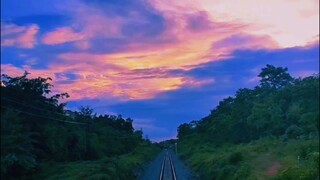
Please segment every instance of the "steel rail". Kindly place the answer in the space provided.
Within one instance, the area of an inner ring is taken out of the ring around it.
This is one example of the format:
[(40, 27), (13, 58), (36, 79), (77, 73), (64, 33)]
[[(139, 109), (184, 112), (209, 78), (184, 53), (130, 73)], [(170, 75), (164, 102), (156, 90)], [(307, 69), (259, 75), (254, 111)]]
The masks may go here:
[(170, 169), (171, 170), (165, 173), (170, 173), (172, 178), (172, 180), (177, 180), (176, 175), (176, 174), (173, 161), (172, 162), (172, 158), (171, 156), (167, 154), (164, 158), (162, 164), (160, 173), (159, 180), (163, 180), (167, 178), (164, 177), (166, 165), (168, 163)]
[(173, 180), (177, 180), (175, 170), (172, 159), (171, 155), (169, 158), (170, 160), (171, 171)]
[(163, 180), (164, 170), (166, 159), (166, 157), (164, 157), (164, 158), (161, 169), (160, 173), (159, 180)]

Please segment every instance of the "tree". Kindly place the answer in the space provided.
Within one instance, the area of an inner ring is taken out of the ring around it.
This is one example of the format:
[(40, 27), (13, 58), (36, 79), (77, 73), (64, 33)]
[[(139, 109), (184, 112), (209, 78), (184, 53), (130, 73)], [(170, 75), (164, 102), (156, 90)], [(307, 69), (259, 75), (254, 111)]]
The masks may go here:
[(91, 119), (93, 114), (93, 109), (88, 106), (82, 106), (78, 109), (80, 110), (79, 115), (84, 119)]
[[(32, 179), (31, 176), (42, 170), (38, 166), (39, 161), (61, 162), (76, 161), (86, 159), (90, 160), (95, 159), (122, 155), (134, 152), (141, 145), (146, 144), (147, 140), (143, 140), (142, 131), (134, 131), (132, 124), (133, 120), (129, 118), (125, 119), (120, 115), (116, 116), (112, 115), (101, 115), (97, 117), (89, 106), (81, 106), (78, 111), (64, 111), (65, 103), (59, 103), (59, 99), (68, 97), (68, 93), (57, 94), (50, 97), (51, 89), (50, 78), (28, 78), (28, 71), (21, 76), (17, 77), (13, 77), (3, 74), (1, 81), (1, 175), (1, 179)], [(122, 165), (116, 167), (118, 170)], [(149, 142), (148, 146), (152, 146)]]
[(178, 137), (179, 139), (191, 134), (193, 132), (192, 128), (190, 124), (184, 123), (185, 124), (181, 124), (178, 128)]
[(265, 68), (262, 68), (262, 70), (258, 77), (261, 77), (260, 83), (262, 87), (271, 88), (280, 88), (292, 83), (293, 79), (287, 71), (289, 70), (287, 68), (277, 67), (267, 64)]
[(35, 171), (38, 164), (37, 165), (36, 159), (35, 150), (33, 146), (33, 142), (36, 141), (31, 137), (33, 133), (29, 131), (28, 128), (21, 123), (24, 119), (20, 114), (19, 116), (16, 112), (9, 110), (1, 113), (1, 179), (8, 179), (12, 178), (19, 179)]

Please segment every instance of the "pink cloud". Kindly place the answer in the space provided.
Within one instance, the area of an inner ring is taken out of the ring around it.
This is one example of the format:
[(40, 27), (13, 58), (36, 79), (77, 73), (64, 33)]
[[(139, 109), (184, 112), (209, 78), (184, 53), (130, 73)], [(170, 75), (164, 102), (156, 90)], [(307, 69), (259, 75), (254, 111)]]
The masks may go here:
[[(53, 92), (63, 92), (67, 91), (71, 96), (71, 99), (76, 100), (85, 98), (92, 99), (104, 97), (114, 97), (121, 100), (136, 99), (146, 99), (154, 97), (157, 94), (165, 91), (177, 89), (184, 84), (182, 77), (154, 77), (146, 79), (144, 78), (132, 78), (140, 76), (133, 74), (132, 76), (128, 77), (126, 72), (131, 72), (127, 69), (112, 69), (114, 67), (99, 61), (94, 61), (91, 63), (80, 62), (67, 64), (50, 64), (47, 69), (33, 69), (27, 65), (23, 66), (23, 68), (19, 68), (9, 64), (2, 64), (1, 68), (2, 72), (11, 76), (15, 76), (22, 75), (24, 70), (32, 73), (29, 77), (52, 77), (54, 86)], [(62, 74), (69, 74), (71, 73), (76, 76), (77, 80), (71, 80)]]
[(16, 40), (14, 39), (3, 39), (1, 42), (1, 46), (14, 46), (16, 42)]
[(82, 50), (86, 50), (90, 48), (91, 46), (90, 42), (87, 40), (81, 40), (83, 41), (78, 41), (74, 43), (74, 46), (79, 49)]
[(210, 30), (212, 27), (213, 29), (213, 23), (208, 15), (205, 11), (202, 11), (195, 13), (191, 15), (187, 16), (187, 29), (188, 29), (194, 32), (200, 32)]
[(150, 0), (159, 11), (170, 13), (182, 13), (189, 12), (193, 13), (197, 12), (204, 11), (209, 15), (210, 19), (217, 20), (221, 20), (226, 23), (229, 22), (237, 22), (241, 24), (247, 24), (246, 28), (242, 29), (243, 32), (254, 35), (267, 35), (269, 36), (282, 47), (286, 47), (303, 46), (315, 35), (319, 34), (319, 1), (287, 0), (242, 0), (241, 3), (236, 3), (232, 0), (219, 0), (215, 1), (209, 0), (200, 0), (196, 1), (190, 0), (179, 1), (161, 0)]
[(5, 24), (1, 23), (1, 36), (5, 36), (12, 35), (19, 33), (22, 33), (26, 31), (27, 27), (23, 26), (19, 26), (14, 24)]
[(32, 26), (28, 28), (26, 32), (18, 37), (19, 38), (18, 43), (19, 46), (25, 48), (33, 48), (36, 42), (35, 37), (39, 29), (40, 28), (36, 25), (32, 25)]
[[(139, 39), (135, 41), (131, 41), (126, 45), (126, 49), (120, 52), (100, 54), (88, 53), (65, 53), (57, 56), (61, 61), (49, 64), (47, 70), (32, 70), (33, 73), (38, 74), (49, 73), (56, 83), (55, 88), (61, 91), (67, 90), (70, 94), (72, 99), (93, 98), (97, 98), (105, 96), (111, 96), (126, 100), (131, 99), (146, 99), (151, 98), (162, 92), (173, 90), (186, 86), (198, 87), (202, 85), (215, 82), (213, 80), (208, 80), (200, 81), (190, 78), (181, 77), (177, 75), (169, 75), (164, 71), (156, 71), (148, 72), (153, 76), (148, 76), (142, 73), (132, 73), (138, 70), (155, 69), (173, 69), (177, 68), (186, 69), (191, 66), (210, 61), (217, 60), (219, 54), (231, 53), (229, 48), (218, 51), (212, 52), (211, 48), (212, 42), (217, 42), (231, 35), (234, 31), (243, 28), (237, 24), (212, 21), (206, 12), (195, 12), (190, 14), (183, 12), (167, 12), (163, 14), (168, 24), (167, 28), (158, 36), (152, 39), (154, 42), (163, 41), (165, 43), (151, 43), (147, 40)], [(108, 17), (99, 10), (79, 4), (71, 11), (75, 17), (70, 27), (63, 27), (46, 34), (42, 41), (47, 44), (53, 45), (72, 41), (77, 48), (85, 50), (90, 47), (89, 40), (97, 38), (102, 39), (107, 37), (120, 38), (126, 38), (121, 35), (121, 29), (124, 22), (132, 22), (132, 19), (125, 19), (117, 17)], [(65, 74), (69, 72), (74, 74), (79, 78), (75, 81), (70, 81), (66, 83), (59, 83), (59, 80), (65, 80), (60, 76), (56, 76), (55, 73)], [(79, 29), (79, 33), (75, 33), (72, 27)], [(138, 22), (143, 19), (133, 20)], [(175, 41), (165, 41), (169, 39)]]
[(18, 26), (14, 24), (2, 24), (1, 33), (1, 46), (16, 46), (22, 48), (32, 48), (35, 46), (36, 42), (36, 36), (39, 30), (38, 26), (34, 24), (29, 26)]
[(16, 76), (21, 75), (24, 73), (24, 70), (20, 68), (14, 66), (10, 64), (1, 64), (1, 72), (2, 74), (6, 74), (10, 76), (14, 76), (12, 77)]
[(76, 33), (72, 28), (68, 27), (60, 27), (62, 28), (58, 28), (54, 31), (48, 33), (43, 37), (42, 42), (45, 44), (49, 45), (53, 45), (65, 43), (70, 42), (81, 40), (85, 38), (85, 35), (84, 35), (80, 33)]
[(117, 16), (113, 17), (109, 17), (105, 15), (105, 12), (96, 8), (89, 6), (79, 2), (78, 2), (73, 5), (71, 9), (66, 9), (71, 13), (69, 14), (73, 17), (73, 21), (72, 26), (80, 30), (83, 35), (88, 38), (103, 37), (121, 37), (121, 29), (123, 22), (123, 18)]
[(213, 50), (222, 49), (234, 50), (237, 49), (254, 49), (267, 48), (269, 49), (278, 48), (279, 46), (271, 37), (267, 36), (257, 36), (246, 34), (235, 34), (237, 35), (232, 35), (226, 38), (219, 41), (213, 43), (212, 48)]
[[(66, 43), (70, 42), (74, 42), (73, 44), (77, 49), (84, 50), (88, 50), (91, 46), (90, 40), (97, 38), (97, 39), (122, 37), (121, 32), (122, 19), (119, 17), (111, 17), (105, 16), (104, 12), (96, 8), (94, 8), (77, 1), (73, 2), (69, 2), (69, 6), (64, 8), (69, 14), (72, 18), (72, 23), (68, 26), (64, 27), (60, 27), (55, 30), (44, 35), (42, 39), (42, 43), (49, 45), (54, 45)], [(77, 31), (74, 30), (77, 29)]]
[[(131, 12), (133, 17), (109, 16), (100, 9), (77, 2), (72, 8), (68, 10), (72, 18), (70, 26), (61, 27), (44, 35), (41, 42), (53, 46), (59, 44), (70, 42), (79, 50), (86, 50), (86, 52), (69, 52), (57, 55), (58, 61), (50, 61), (45, 69), (32, 69), (28, 66), (24, 67), (35, 75), (48, 76), (54, 78), (55, 89), (62, 92), (68, 91), (73, 99), (114, 97), (125, 100), (134, 99), (146, 99), (154, 97), (158, 94), (187, 86), (198, 87), (215, 82), (213, 76), (211, 80), (196, 81), (196, 79), (183, 77), (178, 75), (167, 74), (165, 70), (176, 69), (188, 70), (202, 63), (221, 60), (230, 56), (234, 50), (241, 48), (255, 49), (260, 48), (270, 49), (295, 45), (305, 43), (304, 39), (313, 33), (313, 30), (309, 30), (311, 20), (314, 19), (314, 12), (308, 12), (303, 11), (304, 16), (299, 15), (292, 9), (283, 10), (292, 14), (306, 27), (300, 27), (295, 30), (290, 18), (286, 15), (287, 21), (280, 17), (282, 24), (278, 22), (273, 14), (281, 14), (262, 9), (268, 16), (260, 16), (256, 11), (257, 1), (244, 0), (244, 4), (237, 4), (226, 1), (224, 8), (221, 1), (217, 0), (214, 6), (210, 0), (188, 1), (166, 1), (150, 0), (165, 19), (165, 29), (155, 37), (149, 38), (125, 37), (121, 32), (125, 24), (136, 22), (143, 22), (145, 18)], [(32, 36), (32, 32), (29, 27), (11, 25), (1, 30), (6, 38), (1, 41), (2, 45), (7, 46), (17, 45), (21, 47), (30, 47), (32, 43), (21, 45), (17, 39), (12, 37), (19, 35), (23, 42), (33, 42), (27, 38)], [(89, 51), (96, 39), (104, 40), (110, 38), (116, 39), (121, 41), (128, 42), (121, 51), (93, 53)], [(269, 10), (274, 7), (278, 13), (280, 9), (276, 1), (271, 0)], [(299, 7), (286, 2), (280, 4), (282, 8), (285, 4), (294, 9)], [(11, 66), (4, 65), (10, 72), (19, 71)], [(65, 74), (72, 73), (77, 80), (70, 80)], [(298, 35), (296, 41), (286, 41), (291, 38), (295, 40), (294, 35)], [(303, 29), (307, 29), (307, 33), (303, 35)], [(221, 80), (227, 83), (230, 79)], [(304, 18), (312, 18), (306, 22)], [(30, 65), (35, 61), (26, 62)], [(251, 16), (257, 13), (259, 17)], [(262, 0), (260, 5), (267, 2)], [(293, 28), (292, 32), (287, 30)], [(284, 33), (288, 33), (288, 38)]]
[[(206, 13), (194, 13), (189, 16), (181, 15), (174, 13), (166, 13), (164, 15), (169, 26), (163, 33), (152, 40), (157, 41), (162, 41), (165, 39), (173, 39), (175, 40), (162, 43), (148, 43), (149, 41), (142, 40), (130, 42), (126, 45), (126, 49), (120, 52), (108, 53), (101, 53), (97, 54), (88, 52), (66, 53), (57, 55), (61, 62), (54, 63), (50, 63), (46, 71), (52, 74), (57, 73), (66, 73), (71, 72), (79, 78), (75, 81), (70, 81), (67, 83), (59, 83), (54, 87), (61, 90), (68, 90), (72, 99), (93, 98), (97, 98), (105, 96), (114, 97), (126, 100), (131, 99), (146, 99), (151, 98), (162, 92), (178, 89), (184, 86), (198, 87), (210, 83), (214, 83), (214, 79), (201, 81), (190, 78), (181, 77), (178, 75), (169, 75), (162, 71), (153, 71), (149, 73), (152, 76), (146, 76), (146, 74), (132, 73), (137, 70), (156, 69), (173, 69), (178, 68), (185, 69), (189, 69), (198, 64), (221, 59), (221, 54), (229, 54), (235, 48), (230, 46), (212, 51), (211, 45), (229, 37), (235, 32), (243, 29), (244, 25), (236, 23), (213, 22)], [(81, 27), (79, 33), (84, 34), (83, 39), (74, 38), (74, 44), (77, 48), (85, 50), (90, 47), (89, 39), (112, 37), (122, 38), (120, 31), (123, 20), (111, 19), (107, 17), (100, 12), (89, 8), (82, 7), (75, 13), (81, 17), (83, 16), (79, 12), (90, 12), (87, 20), (84, 16), (83, 20), (76, 18), (71, 27)], [(203, 32), (197, 34), (190, 30), (190, 17), (198, 17), (191, 20), (195, 21), (199, 18), (204, 21), (193, 26), (194, 30)], [(69, 32), (71, 37), (74, 32), (71, 28), (65, 31)], [(114, 28), (109, 28), (112, 22), (119, 22), (114, 24)], [(255, 39), (251, 37), (247, 41), (252, 43)], [(97, 22), (90, 18), (102, 18)], [(205, 26), (206, 22), (211, 22), (210, 26)]]

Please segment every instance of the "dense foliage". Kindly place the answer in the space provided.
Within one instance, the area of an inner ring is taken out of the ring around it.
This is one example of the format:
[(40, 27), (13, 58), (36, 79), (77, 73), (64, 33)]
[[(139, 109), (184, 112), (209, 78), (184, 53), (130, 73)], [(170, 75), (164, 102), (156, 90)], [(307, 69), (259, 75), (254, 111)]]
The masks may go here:
[[(280, 164), (276, 169), (276, 175), (283, 177), (288, 176), (287, 180), (297, 175), (302, 176), (308, 168), (308, 176), (302, 179), (314, 179), (319, 178), (318, 167), (314, 165), (319, 162), (319, 75), (315, 75), (308, 77), (295, 79), (287, 72), (287, 68), (275, 67), (271, 65), (267, 65), (258, 76), (261, 78), (260, 85), (252, 89), (239, 89), (236, 93), (235, 97), (229, 97), (222, 100), (216, 108), (212, 110), (210, 114), (198, 121), (194, 121), (180, 125), (178, 129), (178, 145), (180, 154), (191, 164), (194, 169), (201, 173), (204, 179), (255, 179), (256, 176), (252, 176), (251, 168), (255, 169), (254, 159), (266, 154), (273, 155), (276, 162)], [(298, 162), (289, 164), (287, 160), (281, 159), (287, 156), (290, 159), (298, 159), (303, 161), (302, 165), (298, 166)], [(266, 146), (264, 142), (270, 142), (267, 146), (275, 147), (273, 154)], [(285, 147), (282, 153), (275, 149), (280, 146)], [(252, 150), (253, 143), (255, 143), (255, 147), (262, 148), (262, 150)], [(295, 171), (295, 175), (290, 175), (289, 171)], [(262, 169), (266, 169), (270, 165), (265, 165)], [(297, 168), (306, 168), (303, 170), (297, 170)], [(288, 145), (289, 142), (296, 145)], [(289, 148), (294, 148), (294, 152)]]
[[(120, 171), (127, 176), (134, 178), (133, 167), (148, 159), (156, 151), (149, 141), (142, 138), (142, 131), (135, 131), (132, 125), (133, 120), (129, 118), (125, 119), (120, 116), (108, 115), (101, 115), (97, 116), (90, 107), (80, 107), (78, 111), (65, 110), (65, 103), (60, 103), (61, 99), (70, 97), (67, 93), (57, 94), (50, 97), (52, 85), (49, 82), (51, 78), (42, 78), (40, 77), (32, 79), (27, 78), (28, 74), (27, 71), (23, 76), (17, 77), (11, 77), (7, 75), (2, 75), (1, 90), (1, 179), (24, 179), (32, 177), (36, 180), (39, 173), (43, 177), (38, 179), (49, 178), (42, 174), (48, 170), (43, 167), (54, 170), (58, 163), (68, 163), (63, 166), (70, 167), (90, 167), (90, 165), (103, 164), (105, 169), (109, 168), (110, 172), (106, 170), (99, 172), (95, 171), (95, 174), (102, 176), (106, 179), (113, 179)], [(69, 172), (63, 179), (68, 178), (75, 179), (80, 174), (89, 171), (80, 168)], [(123, 161), (127, 160), (132, 164), (125, 163), (114, 165), (120, 158)], [(94, 174), (88, 174), (82, 176), (87, 179)], [(64, 174), (59, 172), (60, 178)], [(44, 166), (49, 163), (51, 166)], [(134, 162), (129, 160), (134, 158)]]

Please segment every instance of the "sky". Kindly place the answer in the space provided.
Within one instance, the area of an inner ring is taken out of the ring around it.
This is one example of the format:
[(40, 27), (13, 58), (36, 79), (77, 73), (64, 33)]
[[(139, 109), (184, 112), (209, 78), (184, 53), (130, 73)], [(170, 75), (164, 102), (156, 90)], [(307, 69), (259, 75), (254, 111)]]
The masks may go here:
[(180, 1), (164, 0), (1, 0), (1, 72), (13, 76), (21, 76), (25, 70), (31, 73), (29, 77), (52, 77), (53, 93), (69, 92), (67, 109), (77, 110), (81, 106), (89, 105), (99, 114), (120, 114), (124, 117), (131, 117), (134, 121), (134, 128), (138, 130), (142, 129), (145, 135), (154, 142), (177, 137), (177, 127), (181, 124), (200, 119), (208, 115), (222, 99), (234, 95), (238, 88), (252, 88), (259, 84), (258, 74), (262, 68), (269, 64), (288, 68), (291, 75), (297, 78), (319, 73), (319, 0), (186, 0)]

